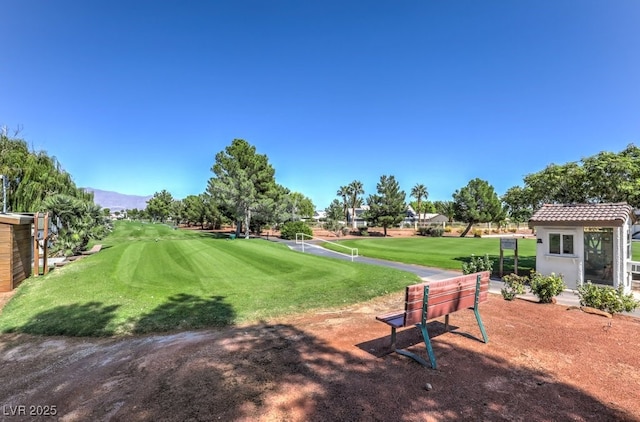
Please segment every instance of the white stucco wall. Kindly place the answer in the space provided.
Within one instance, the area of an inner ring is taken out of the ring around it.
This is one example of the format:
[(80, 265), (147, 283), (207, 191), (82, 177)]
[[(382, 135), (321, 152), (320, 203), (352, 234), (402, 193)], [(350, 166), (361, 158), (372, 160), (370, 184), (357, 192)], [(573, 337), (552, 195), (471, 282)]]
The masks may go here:
[[(578, 285), (583, 282), (583, 262), (584, 252), (583, 227), (536, 227), (537, 246), (536, 251), (536, 271), (544, 275), (549, 275), (552, 273), (563, 275), (563, 279), (568, 289), (576, 289)], [(549, 254), (549, 233), (570, 234), (574, 236), (574, 255), (559, 255)]]
[[(579, 285), (589, 280), (584, 280), (584, 227), (550, 227), (542, 226), (536, 228), (536, 237), (538, 241), (536, 251), (536, 270), (543, 275), (548, 275), (552, 273), (563, 275), (563, 279), (568, 289), (576, 290)], [(623, 286), (626, 293), (631, 292), (631, 275), (627, 270), (630, 259), (628, 245), (631, 227), (629, 223), (620, 227), (613, 227), (614, 242), (613, 247), (613, 287)], [(549, 254), (549, 233), (570, 234), (574, 235), (574, 255), (561, 255)]]

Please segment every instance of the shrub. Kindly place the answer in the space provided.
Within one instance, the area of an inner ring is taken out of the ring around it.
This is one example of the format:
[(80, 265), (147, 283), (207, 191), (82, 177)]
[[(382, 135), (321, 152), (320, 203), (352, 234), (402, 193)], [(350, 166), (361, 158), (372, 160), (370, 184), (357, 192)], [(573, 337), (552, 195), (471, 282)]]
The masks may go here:
[(545, 276), (535, 271), (532, 271), (530, 279), (530, 289), (533, 294), (538, 297), (541, 303), (551, 303), (553, 298), (561, 293), (566, 287), (563, 281), (563, 276), (551, 272), (551, 275)]
[(473, 236), (478, 238), (482, 237), (482, 230), (480, 229), (476, 229), (472, 231), (473, 235)]
[(297, 233), (303, 233), (307, 235), (312, 236), (313, 233), (311, 228), (304, 222), (300, 221), (294, 221), (292, 222), (288, 222), (283, 225), (280, 232), (281, 238), (286, 239), (295, 239)]
[(516, 274), (508, 274), (501, 279), (504, 283), (504, 287), (500, 290), (502, 295), (505, 300), (512, 300), (519, 294), (525, 294), (525, 286), (528, 282), (528, 278), (524, 276), (520, 276)]
[(359, 230), (359, 235), (362, 236), (369, 236), (368, 227), (360, 227)]
[(418, 235), (425, 236), (438, 237), (442, 237), (444, 232), (444, 229), (440, 227), (419, 227), (418, 230)]
[(617, 289), (606, 286), (598, 286), (588, 282), (578, 287), (578, 294), (580, 298), (580, 305), (587, 306), (606, 311), (610, 313), (625, 312), (631, 312), (640, 306), (640, 302), (634, 299), (633, 294), (623, 294), (622, 286)]
[(486, 253), (484, 257), (476, 257), (473, 254), (468, 262), (462, 262), (462, 268), (463, 274), (469, 274), (483, 271), (487, 271), (492, 272), (493, 268), (493, 262)]
[(452, 231), (452, 228), (449, 226), (448, 226), (444, 228), (444, 232), (449, 233), (453, 232)]
[(440, 227), (435, 227), (431, 229), (430, 236), (433, 237), (442, 237), (444, 233), (444, 229)]

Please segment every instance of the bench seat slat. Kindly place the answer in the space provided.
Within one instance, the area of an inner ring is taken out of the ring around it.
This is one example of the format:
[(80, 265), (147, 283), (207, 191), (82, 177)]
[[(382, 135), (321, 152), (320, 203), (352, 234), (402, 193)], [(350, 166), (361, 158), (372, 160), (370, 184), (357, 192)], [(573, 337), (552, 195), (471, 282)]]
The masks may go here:
[(376, 319), (396, 328), (404, 327), (404, 319), (405, 314), (404, 311), (400, 311), (396, 312), (382, 315), (376, 317)]

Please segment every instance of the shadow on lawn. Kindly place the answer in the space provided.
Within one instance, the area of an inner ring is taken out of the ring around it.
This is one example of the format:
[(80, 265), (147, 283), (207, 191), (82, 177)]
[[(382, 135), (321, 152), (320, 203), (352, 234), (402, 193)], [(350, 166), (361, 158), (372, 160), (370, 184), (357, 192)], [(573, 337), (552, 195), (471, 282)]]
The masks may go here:
[(116, 305), (105, 306), (99, 302), (89, 302), (84, 304), (74, 304), (55, 307), (49, 310), (40, 313), (31, 318), (28, 322), (21, 326), (8, 329), (7, 332), (21, 332), (30, 334), (43, 335), (90, 336), (109, 336), (115, 333), (109, 328), (109, 324), (115, 315), (115, 311), (120, 307)]
[(138, 319), (133, 330), (136, 334), (200, 328), (231, 325), (234, 321), (236, 314), (231, 305), (224, 302), (224, 296), (213, 296), (208, 298), (182, 293), (169, 297), (167, 301)]

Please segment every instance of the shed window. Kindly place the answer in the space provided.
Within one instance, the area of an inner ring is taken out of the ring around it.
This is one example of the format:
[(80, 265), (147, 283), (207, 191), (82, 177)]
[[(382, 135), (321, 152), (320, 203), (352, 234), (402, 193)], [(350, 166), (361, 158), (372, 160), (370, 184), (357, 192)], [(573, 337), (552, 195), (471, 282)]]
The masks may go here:
[(574, 255), (574, 236), (571, 234), (549, 233), (549, 254), (566, 255)]

